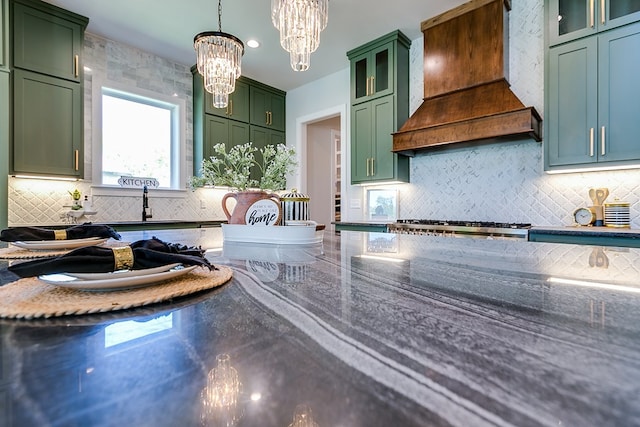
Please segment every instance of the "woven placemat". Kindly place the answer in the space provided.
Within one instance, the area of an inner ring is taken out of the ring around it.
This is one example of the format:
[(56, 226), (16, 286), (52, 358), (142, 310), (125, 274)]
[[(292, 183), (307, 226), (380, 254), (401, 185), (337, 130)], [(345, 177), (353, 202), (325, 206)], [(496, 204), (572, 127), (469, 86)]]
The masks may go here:
[(21, 279), (0, 287), (0, 318), (29, 319), (98, 313), (121, 310), (158, 303), (220, 286), (230, 280), (232, 276), (232, 269), (222, 266), (217, 266), (217, 270), (210, 270), (200, 267), (183, 276), (150, 286), (126, 290), (110, 291), (85, 291), (55, 286), (43, 282), (34, 277)]
[[(22, 248), (9, 244), (8, 248), (0, 248), (0, 259), (14, 260), (19, 259), (25, 259), (44, 258), (53, 257), (65, 254), (71, 251), (73, 249), (45, 250), (35, 250)], [(110, 239), (97, 246), (112, 247), (127, 246), (130, 242), (125, 242), (113, 239)]]

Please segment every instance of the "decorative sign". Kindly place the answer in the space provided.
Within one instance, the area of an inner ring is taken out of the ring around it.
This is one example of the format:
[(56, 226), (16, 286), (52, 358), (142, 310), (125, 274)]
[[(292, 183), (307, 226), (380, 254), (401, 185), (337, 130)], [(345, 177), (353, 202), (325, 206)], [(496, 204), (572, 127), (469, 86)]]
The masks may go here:
[(247, 225), (266, 226), (276, 225), (280, 219), (280, 205), (272, 199), (261, 199), (252, 204), (247, 210), (245, 216), (245, 222)]
[(159, 183), (156, 178), (142, 177), (125, 176), (121, 176), (118, 180), (119, 185), (124, 188), (142, 188), (146, 186), (149, 188), (154, 188), (154, 189), (159, 187)]

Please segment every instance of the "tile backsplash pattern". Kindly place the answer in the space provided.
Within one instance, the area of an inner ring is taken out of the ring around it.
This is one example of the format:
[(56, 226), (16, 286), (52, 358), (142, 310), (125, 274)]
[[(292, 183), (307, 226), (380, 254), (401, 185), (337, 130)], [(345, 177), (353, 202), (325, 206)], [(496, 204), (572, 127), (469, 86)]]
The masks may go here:
[[(618, 199), (630, 203), (632, 228), (640, 228), (640, 170), (576, 173), (553, 175), (545, 174), (543, 167), (543, 145), (532, 140), (481, 145), (421, 153), (411, 160), (411, 183), (400, 186), (399, 218), (412, 218), (520, 222), (551, 226), (573, 225), (572, 214), (577, 207), (593, 205), (587, 194), (590, 188), (607, 187), (611, 192), (605, 203)], [(534, 106), (543, 116), (544, 54), (543, 38), (544, 18), (542, 2), (535, 0), (513, 2), (510, 14), (509, 73), (508, 79), (514, 92), (526, 106)], [(410, 67), (411, 111), (415, 111), (422, 101), (424, 87), (423, 83), (422, 40), (412, 42)]]

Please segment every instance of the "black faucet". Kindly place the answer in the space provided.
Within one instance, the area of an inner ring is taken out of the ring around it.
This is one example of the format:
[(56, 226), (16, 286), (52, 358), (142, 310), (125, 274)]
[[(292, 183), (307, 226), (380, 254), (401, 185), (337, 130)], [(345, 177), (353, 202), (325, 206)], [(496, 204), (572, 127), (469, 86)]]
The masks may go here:
[(152, 218), (152, 215), (150, 207), (149, 209), (148, 196), (148, 189), (146, 185), (143, 188), (143, 198), (142, 217), (142, 221), (145, 222), (148, 218)]

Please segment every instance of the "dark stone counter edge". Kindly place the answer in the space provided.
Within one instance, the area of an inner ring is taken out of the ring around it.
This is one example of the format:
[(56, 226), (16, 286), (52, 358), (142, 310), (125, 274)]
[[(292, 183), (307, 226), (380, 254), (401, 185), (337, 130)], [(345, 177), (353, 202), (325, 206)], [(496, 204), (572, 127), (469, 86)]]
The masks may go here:
[(537, 242), (563, 243), (626, 247), (640, 247), (640, 230), (623, 228), (599, 227), (532, 227), (529, 231), (528, 241)]
[[(105, 224), (110, 226), (119, 231), (155, 230), (166, 229), (204, 228), (215, 227), (220, 227), (222, 224), (228, 222), (223, 220), (201, 221), (187, 221), (164, 220), (160, 221), (134, 221), (112, 222), (93, 222), (97, 224)], [(55, 225), (34, 225), (32, 226), (54, 229), (63, 229), (72, 226), (72, 224), (57, 224)]]
[(388, 232), (388, 225), (393, 222), (384, 223), (364, 222), (346, 222), (336, 221), (331, 223), (335, 226), (336, 231), (346, 230), (353, 231), (383, 232)]

